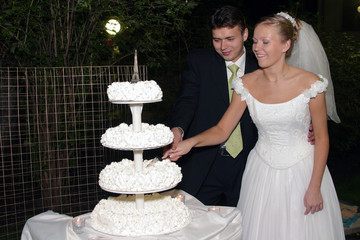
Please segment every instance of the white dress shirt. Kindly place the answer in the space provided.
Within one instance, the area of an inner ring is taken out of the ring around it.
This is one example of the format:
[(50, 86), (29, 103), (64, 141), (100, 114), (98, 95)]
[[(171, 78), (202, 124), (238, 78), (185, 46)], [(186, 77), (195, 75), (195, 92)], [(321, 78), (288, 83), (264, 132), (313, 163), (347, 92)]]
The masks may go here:
[(242, 77), (244, 75), (245, 67), (246, 50), (244, 46), (244, 52), (243, 54), (235, 63), (231, 61), (225, 61), (227, 69), (227, 76), (228, 82), (230, 78), (232, 74), (232, 73), (228, 67), (229, 66), (233, 64), (236, 64), (239, 68), (239, 70), (237, 72), (237, 77)]

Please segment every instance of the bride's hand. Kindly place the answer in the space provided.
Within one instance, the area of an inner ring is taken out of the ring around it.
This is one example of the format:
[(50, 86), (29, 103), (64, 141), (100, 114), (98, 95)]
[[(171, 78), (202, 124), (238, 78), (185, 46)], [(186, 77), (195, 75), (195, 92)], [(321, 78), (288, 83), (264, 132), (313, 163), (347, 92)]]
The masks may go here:
[(310, 212), (313, 214), (316, 212), (321, 211), (323, 208), (323, 201), (322, 196), (320, 190), (320, 188), (313, 188), (309, 187), (305, 194), (304, 199), (304, 204), (306, 208), (305, 215), (309, 214)]
[(181, 128), (175, 127), (170, 130), (173, 132), (174, 136), (173, 144), (172, 142), (170, 145), (164, 147), (163, 152), (163, 159), (168, 158), (172, 161), (176, 161), (180, 158), (170, 158), (169, 155), (170, 151), (176, 149), (177, 146), (179, 142), (180, 142), (184, 139), (182, 137), (182, 133), (180, 129)]
[(176, 147), (176, 148), (171, 149), (164, 154), (163, 158), (168, 158), (172, 161), (176, 161), (182, 156), (188, 153), (194, 145), (194, 144), (191, 138), (180, 142)]

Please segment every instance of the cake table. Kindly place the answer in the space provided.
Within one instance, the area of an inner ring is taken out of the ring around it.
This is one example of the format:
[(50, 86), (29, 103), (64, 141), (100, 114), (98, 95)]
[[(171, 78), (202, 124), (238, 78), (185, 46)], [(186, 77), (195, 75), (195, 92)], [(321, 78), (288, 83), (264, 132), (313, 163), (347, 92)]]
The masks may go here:
[[(91, 213), (87, 213), (76, 217), (81, 217), (86, 221), (81, 234), (74, 232), (71, 223), (75, 218), (68, 216), (48, 211), (30, 218), (25, 225), (22, 233), (21, 240), (45, 240), (49, 239), (56, 240), (125, 240), (133, 239), (140, 240), (153, 240), (157, 239), (162, 240), (208, 240), (212, 239), (231, 240), (237, 240), (241, 239), (241, 214), (239, 209), (233, 207), (211, 206), (206, 206), (194, 197), (181, 190), (172, 190), (161, 193), (168, 195), (181, 194), (185, 196), (185, 204), (189, 209), (192, 216), (192, 221), (186, 226), (180, 230), (172, 233), (160, 235), (134, 237), (122, 237), (101, 233), (93, 229), (88, 223), (89, 217)], [(211, 211), (213, 209), (216, 211)]]

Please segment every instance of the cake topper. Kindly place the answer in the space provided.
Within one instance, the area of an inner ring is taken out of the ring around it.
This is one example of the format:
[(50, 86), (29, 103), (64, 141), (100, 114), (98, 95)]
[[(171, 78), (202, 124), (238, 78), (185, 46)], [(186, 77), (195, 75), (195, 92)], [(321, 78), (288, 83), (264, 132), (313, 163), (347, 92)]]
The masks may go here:
[(131, 83), (135, 83), (139, 81), (140, 80), (139, 77), (138, 69), (137, 56), (137, 50), (135, 50), (134, 59), (134, 74), (133, 72)]

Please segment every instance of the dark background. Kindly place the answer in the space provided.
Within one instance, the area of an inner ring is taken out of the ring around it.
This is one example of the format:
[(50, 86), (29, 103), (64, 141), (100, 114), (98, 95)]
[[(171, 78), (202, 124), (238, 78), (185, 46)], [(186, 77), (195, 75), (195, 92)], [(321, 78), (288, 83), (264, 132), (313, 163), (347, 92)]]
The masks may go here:
[[(360, 176), (359, 151), (360, 135), (359, 127), (360, 111), (360, 40), (360, 14), (356, 11), (360, 3), (356, 0), (287, 0), (240, 0), (234, 1), (186, 0), (158, 1), (134, 0), (37, 0), (12, 0), (8, 1), (0, 1), (0, 67), (60, 67), (120, 65), (133, 64), (134, 49), (138, 50), (139, 64), (148, 66), (149, 78), (156, 80), (163, 90), (164, 95), (162, 103), (144, 105), (142, 118), (144, 122), (168, 124), (172, 107), (177, 95), (185, 59), (189, 51), (196, 48), (211, 47), (211, 34), (208, 24), (209, 17), (215, 8), (228, 4), (239, 7), (244, 13), (250, 32), (246, 47), (250, 52), (253, 27), (260, 17), (282, 11), (288, 11), (297, 17), (311, 24), (319, 35), (329, 60), (335, 92), (337, 110), (341, 120), (340, 124), (329, 121), (330, 148), (328, 166), (335, 184), (339, 199), (360, 206)], [(117, 18), (123, 25), (123, 30), (115, 36), (108, 36), (104, 29), (104, 25), (109, 18)], [(132, 115), (128, 112), (119, 119), (115, 112), (113, 121), (128, 122)], [(185, 4), (193, 4), (194, 8), (187, 11)], [(153, 153), (161, 157), (161, 148)], [(67, 39), (67, 32), (71, 38)]]

